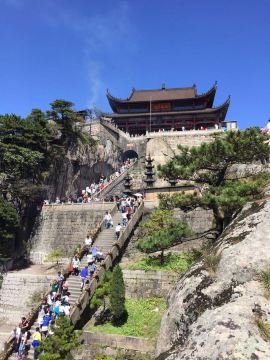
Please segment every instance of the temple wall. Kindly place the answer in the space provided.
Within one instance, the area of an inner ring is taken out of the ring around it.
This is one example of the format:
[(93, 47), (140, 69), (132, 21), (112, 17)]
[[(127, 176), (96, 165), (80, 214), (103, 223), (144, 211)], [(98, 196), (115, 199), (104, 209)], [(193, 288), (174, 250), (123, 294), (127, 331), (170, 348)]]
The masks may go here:
[(146, 154), (150, 154), (154, 159), (156, 165), (160, 164), (162, 165), (166, 163), (174, 154), (178, 150), (177, 147), (178, 145), (187, 146), (198, 146), (204, 142), (210, 143), (209, 142), (213, 141), (213, 131), (203, 131), (195, 130), (197, 131), (175, 132), (161, 132), (148, 135), (151, 137), (147, 143), (146, 150)]

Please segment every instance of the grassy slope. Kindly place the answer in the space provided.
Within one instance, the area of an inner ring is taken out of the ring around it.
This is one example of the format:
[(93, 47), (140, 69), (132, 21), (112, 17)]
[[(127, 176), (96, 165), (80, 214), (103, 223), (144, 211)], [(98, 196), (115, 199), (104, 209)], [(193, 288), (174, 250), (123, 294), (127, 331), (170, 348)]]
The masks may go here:
[(150, 256), (144, 257), (133, 262), (128, 264), (127, 267), (130, 270), (148, 270), (171, 271), (175, 272), (182, 273), (186, 271), (191, 267), (194, 262), (194, 257), (192, 253), (185, 252), (185, 253), (178, 254), (170, 253), (165, 256), (165, 263), (161, 266), (159, 257), (154, 256)]
[(86, 327), (86, 330), (94, 332), (100, 332), (113, 334), (117, 334), (127, 336), (132, 336), (150, 338), (155, 338), (159, 331), (161, 318), (166, 306), (165, 300), (161, 298), (157, 298), (153, 299), (146, 299), (142, 300), (128, 299), (126, 301), (126, 306), (128, 313), (128, 319), (126, 323), (121, 326), (117, 327), (112, 325), (111, 323), (107, 323), (102, 325), (95, 326), (92, 324)]

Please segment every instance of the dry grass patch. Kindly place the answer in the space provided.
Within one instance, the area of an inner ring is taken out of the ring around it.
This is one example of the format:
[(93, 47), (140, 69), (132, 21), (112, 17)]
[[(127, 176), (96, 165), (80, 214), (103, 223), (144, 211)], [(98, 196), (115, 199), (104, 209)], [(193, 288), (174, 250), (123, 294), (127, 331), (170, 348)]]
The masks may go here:
[(266, 341), (270, 341), (270, 323), (267, 322), (260, 319), (256, 319), (255, 322), (259, 329), (261, 335)]
[(221, 253), (211, 253), (213, 254), (205, 255), (204, 260), (204, 264), (206, 268), (209, 272), (211, 276), (215, 276), (217, 268), (221, 259)]
[(270, 299), (270, 269), (266, 270), (263, 270), (259, 273), (259, 277), (262, 284), (264, 288), (265, 292), (265, 297), (268, 299)]

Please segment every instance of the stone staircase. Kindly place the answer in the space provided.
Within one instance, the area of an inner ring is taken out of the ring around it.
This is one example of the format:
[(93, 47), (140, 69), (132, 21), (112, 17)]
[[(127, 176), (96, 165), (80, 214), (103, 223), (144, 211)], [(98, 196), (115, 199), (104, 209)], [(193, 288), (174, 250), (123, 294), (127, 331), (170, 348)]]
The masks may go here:
[[(121, 220), (121, 213), (117, 211), (112, 215), (113, 221), (114, 226), (108, 229), (103, 228), (97, 237), (95, 242), (95, 246), (99, 248), (103, 253), (105, 255), (111, 250), (113, 243), (117, 240), (115, 234), (115, 227)], [(71, 275), (68, 279), (69, 284), (70, 300), (71, 308), (78, 299), (81, 293), (80, 284), (81, 284), (80, 277)], [(84, 267), (87, 263), (86, 256), (84, 256), (81, 260), (80, 268)]]
[[(113, 221), (114, 226), (109, 229), (105, 229), (104, 226), (101, 231), (97, 237), (95, 243), (94, 243), (103, 253), (105, 256), (111, 249), (113, 244), (116, 240), (115, 231), (115, 225), (121, 222), (121, 213), (117, 211), (112, 215)], [(70, 302), (71, 308), (76, 302), (81, 294), (81, 289), (80, 287), (81, 283), (80, 276), (72, 275), (68, 277), (70, 297)], [(81, 260), (80, 269), (88, 264), (85, 255)], [(33, 360), (33, 356), (34, 354), (32, 346), (26, 359)], [(31, 334), (35, 333), (35, 328), (39, 325), (36, 321), (30, 329)], [(14, 353), (8, 358), (13, 360), (17, 359), (17, 354)], [(31, 340), (28, 342), (31, 343)]]

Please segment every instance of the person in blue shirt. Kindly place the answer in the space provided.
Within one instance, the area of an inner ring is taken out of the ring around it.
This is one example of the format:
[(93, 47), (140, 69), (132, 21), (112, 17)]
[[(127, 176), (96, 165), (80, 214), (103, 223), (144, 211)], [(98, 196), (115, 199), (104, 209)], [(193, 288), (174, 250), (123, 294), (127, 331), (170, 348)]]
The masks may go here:
[(97, 255), (97, 251), (99, 250), (95, 247), (92, 247), (91, 252), (92, 250), (92, 254), (95, 258)]
[(92, 277), (96, 269), (96, 267), (95, 263), (93, 263), (89, 266), (88, 270), (89, 268), (89, 273), (91, 277)]
[(88, 275), (88, 270), (86, 265), (81, 271), (80, 273), (81, 283), (81, 289), (82, 291), (85, 285), (86, 280)]
[(49, 324), (52, 319), (52, 318), (51, 314), (47, 312), (44, 316), (43, 319), (42, 326), (41, 330), (44, 335), (47, 335), (48, 329)]

